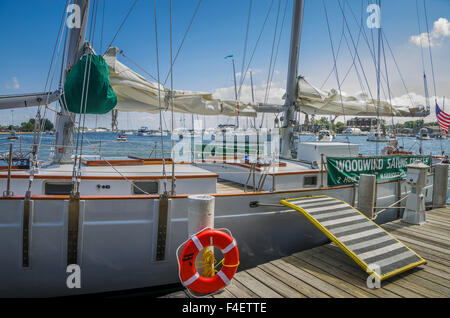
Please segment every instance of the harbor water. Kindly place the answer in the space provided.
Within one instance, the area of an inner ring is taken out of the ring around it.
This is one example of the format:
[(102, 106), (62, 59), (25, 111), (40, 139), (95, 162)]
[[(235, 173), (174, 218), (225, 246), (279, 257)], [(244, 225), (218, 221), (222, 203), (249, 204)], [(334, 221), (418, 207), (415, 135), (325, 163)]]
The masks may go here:
[[(170, 135), (162, 137), (155, 136), (151, 137), (147, 136), (127, 135), (127, 142), (117, 140), (117, 133), (107, 132), (87, 132), (84, 137), (83, 144), (83, 155), (101, 156), (107, 158), (127, 157), (129, 156), (143, 158), (161, 158), (163, 153), (165, 157), (169, 158), (172, 141)], [(438, 139), (424, 140), (422, 142), (414, 137), (397, 137), (398, 145), (404, 148), (405, 151), (410, 151), (417, 154), (422, 143), (423, 153), (427, 155), (442, 155), (442, 153), (449, 154), (450, 150), (450, 139), (446, 139), (442, 140)], [(7, 139), (8, 134), (0, 135), (0, 154), (6, 154), (9, 150), (9, 144), (13, 142), (13, 151), (26, 154), (30, 152), (33, 141), (33, 134), (17, 134), (18, 139), (12, 140)], [(380, 154), (386, 143), (380, 143), (368, 142), (366, 136), (337, 136), (335, 141), (340, 142), (348, 142), (360, 145), (360, 153), (364, 155), (373, 155)], [(39, 150), (39, 159), (44, 161), (49, 159), (52, 155), (54, 139), (55, 135), (43, 134), (41, 138), (41, 144)], [(315, 141), (316, 136), (310, 135), (302, 135), (300, 138), (302, 142), (310, 142)], [(447, 198), (447, 202), (450, 203), (450, 193)], [(7, 163), (3, 161), (0, 165), (6, 165)], [(449, 180), (449, 190), (450, 188), (450, 178)]]

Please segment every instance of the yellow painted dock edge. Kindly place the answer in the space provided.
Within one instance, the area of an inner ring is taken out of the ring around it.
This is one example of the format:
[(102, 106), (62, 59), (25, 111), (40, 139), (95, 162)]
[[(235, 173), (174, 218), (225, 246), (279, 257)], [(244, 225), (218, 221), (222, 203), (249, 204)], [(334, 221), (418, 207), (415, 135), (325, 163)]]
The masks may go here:
[[(280, 203), (297, 211), (301, 213), (331, 240), (345, 252), (349, 256), (362, 268), (369, 274), (367, 275), (372, 275), (381, 281), (389, 278), (406, 271), (416, 267), (427, 263), (427, 261), (420, 256), (384, 229), (357, 209), (346, 202), (326, 195), (320, 195), (316, 196), (313, 196), (281, 200)], [(368, 265), (343, 243), (337, 238), (327, 229), (323, 226), (311, 215), (306, 211), (300, 207), (296, 205), (289, 202), (298, 200), (316, 198), (320, 197), (327, 197), (347, 204), (382, 230), (398, 242), (408, 249), (420, 259), (418, 262), (413, 263), (380, 276), (372, 270), (368, 270)]]

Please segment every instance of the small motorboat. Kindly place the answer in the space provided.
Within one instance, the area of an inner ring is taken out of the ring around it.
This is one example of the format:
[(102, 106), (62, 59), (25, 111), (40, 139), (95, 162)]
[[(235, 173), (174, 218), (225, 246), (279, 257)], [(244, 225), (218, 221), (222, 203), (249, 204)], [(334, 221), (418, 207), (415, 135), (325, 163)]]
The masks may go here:
[(120, 134), (118, 135), (116, 140), (119, 141), (123, 142), (124, 140), (126, 143), (127, 139), (127, 136), (123, 134)]
[(17, 140), (18, 138), (15, 132), (16, 131), (10, 131), (10, 134), (7, 138), (7, 139), (12, 140)]
[(417, 136), (417, 139), (422, 140), (431, 140), (431, 138), (429, 134), (428, 129), (424, 128), (421, 128)]
[(368, 135), (367, 141), (372, 142), (388, 142), (394, 139), (394, 138), (387, 136), (379, 129), (372, 129)]

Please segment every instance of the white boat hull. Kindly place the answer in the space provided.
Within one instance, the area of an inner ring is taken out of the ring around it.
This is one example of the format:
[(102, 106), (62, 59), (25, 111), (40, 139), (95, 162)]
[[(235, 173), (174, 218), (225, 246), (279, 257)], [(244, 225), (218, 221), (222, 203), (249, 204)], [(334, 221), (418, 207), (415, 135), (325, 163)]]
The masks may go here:
[[(19, 199), (0, 199), (0, 258), (1, 262), (0, 281), (0, 297), (46, 297), (114, 291), (178, 283), (177, 264), (175, 253), (177, 248), (187, 237), (187, 197), (180, 196), (169, 200), (166, 247), (164, 261), (156, 261), (156, 254), (158, 230), (159, 200), (151, 198), (81, 199), (78, 246), (78, 263), (81, 269), (81, 289), (69, 289), (65, 283), (70, 273), (66, 273), (67, 255), (68, 200), (39, 198), (31, 201), (30, 218), (30, 268), (22, 268), (22, 249), (24, 201)], [(326, 243), (328, 239), (302, 215), (285, 207), (270, 206), (250, 208), (250, 202), (277, 204), (281, 199), (326, 194), (351, 203), (354, 199), (354, 186), (273, 193), (216, 195), (215, 210), (215, 228), (230, 228), (237, 242), (240, 255), (240, 269), (247, 268), (302, 250)], [(397, 200), (396, 183), (391, 182), (378, 185), (378, 206), (386, 206)], [(386, 219), (397, 218), (396, 210), (383, 214)], [(427, 201), (431, 200), (431, 182), (428, 183)], [(404, 184), (401, 189), (403, 195), (406, 190)]]

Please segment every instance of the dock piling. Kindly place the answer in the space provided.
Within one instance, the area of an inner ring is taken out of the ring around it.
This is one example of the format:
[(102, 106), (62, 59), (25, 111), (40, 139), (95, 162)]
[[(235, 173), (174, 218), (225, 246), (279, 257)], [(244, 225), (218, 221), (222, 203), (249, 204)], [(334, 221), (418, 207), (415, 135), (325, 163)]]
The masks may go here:
[(437, 164), (433, 166), (434, 173), (433, 182), (433, 197), (432, 199), (433, 209), (444, 208), (446, 205), (448, 189), (448, 182), (449, 172), (448, 174), (449, 164)]

